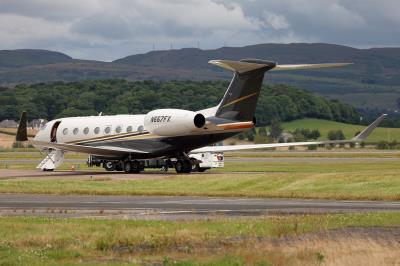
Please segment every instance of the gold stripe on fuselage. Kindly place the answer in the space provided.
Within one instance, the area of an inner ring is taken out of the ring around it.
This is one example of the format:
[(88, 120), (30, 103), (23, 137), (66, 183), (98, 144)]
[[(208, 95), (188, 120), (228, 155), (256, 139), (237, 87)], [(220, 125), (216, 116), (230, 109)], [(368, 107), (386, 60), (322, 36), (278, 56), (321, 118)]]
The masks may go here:
[(69, 144), (74, 144), (78, 143), (82, 144), (95, 142), (109, 140), (117, 139), (117, 140), (126, 138), (131, 137), (139, 137), (145, 135), (153, 135), (148, 132), (147, 131), (145, 132), (137, 132), (123, 133), (119, 134), (109, 135), (98, 137), (86, 139), (75, 140), (70, 142), (65, 142)]
[(256, 95), (260, 92), (256, 92), (251, 94), (250, 94), (237, 99), (230, 102), (226, 104), (221, 107), (222, 108), (226, 107), (241, 101)]

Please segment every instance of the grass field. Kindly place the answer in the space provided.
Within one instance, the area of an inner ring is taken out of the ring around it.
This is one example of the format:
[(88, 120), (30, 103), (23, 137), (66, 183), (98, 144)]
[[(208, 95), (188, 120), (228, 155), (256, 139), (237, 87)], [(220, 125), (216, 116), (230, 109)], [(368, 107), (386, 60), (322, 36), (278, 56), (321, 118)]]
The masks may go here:
[[(384, 161), (378, 160), (354, 161), (350, 160), (326, 161), (314, 161), (310, 158), (310, 161), (284, 162), (227, 162), (225, 168), (201, 174), (178, 175), (174, 174), (151, 177), (132, 178), (122, 175), (112, 178), (107, 177), (107, 171), (102, 178), (77, 177), (71, 178), (66, 177), (42, 178), (3, 178), (0, 182), (0, 193), (82, 194), (117, 195), (197, 195), (220, 196), (269, 197), (302, 198), (351, 199), (386, 200), (400, 200), (400, 180), (399, 165), (396, 160)], [(34, 164), (28, 165), (20, 164), (18, 168), (34, 167)], [(62, 168), (69, 169), (68, 164), (64, 164)]]
[[(322, 263), (343, 262), (351, 263), (355, 259), (361, 264), (377, 263), (381, 260), (396, 262), (399, 243), (386, 238), (387, 243), (377, 242), (378, 247), (366, 244), (372, 242), (371, 239), (345, 236), (349, 241), (343, 240), (339, 246), (331, 243), (329, 236), (313, 238), (303, 241), (287, 241), (288, 237), (296, 238), (305, 233), (316, 232), (320, 233), (328, 230), (345, 228), (380, 227), (398, 226), (400, 222), (400, 213), (377, 213), (371, 214), (304, 215), (296, 216), (231, 219), (222, 217), (211, 220), (183, 221), (128, 221), (15, 217), (0, 217), (0, 265), (72, 265), (76, 264), (93, 265), (101, 264), (112, 265), (139, 264), (176, 265), (317, 265)], [(337, 235), (333, 241), (341, 241), (342, 235)], [(343, 252), (343, 248), (349, 251), (356, 249), (354, 253)]]
[[(351, 159), (358, 158), (400, 158), (400, 150), (374, 150), (360, 149), (342, 148), (340, 149), (329, 150), (327, 149), (321, 149), (317, 151), (255, 151), (246, 151), (228, 152), (224, 154), (225, 157), (248, 158), (311, 158), (347, 158)], [(1, 158), (1, 152), (0, 155)]]
[[(285, 131), (293, 131), (298, 128), (314, 129), (318, 129), (321, 134), (321, 139), (327, 139), (327, 135), (330, 130), (336, 130), (341, 129), (345, 135), (347, 139), (354, 137), (356, 133), (361, 131), (365, 126), (354, 125), (348, 124), (325, 120), (315, 119), (302, 119), (284, 123), (282, 125)], [(367, 142), (391, 141), (395, 140), (400, 141), (400, 128), (378, 128), (368, 137)]]

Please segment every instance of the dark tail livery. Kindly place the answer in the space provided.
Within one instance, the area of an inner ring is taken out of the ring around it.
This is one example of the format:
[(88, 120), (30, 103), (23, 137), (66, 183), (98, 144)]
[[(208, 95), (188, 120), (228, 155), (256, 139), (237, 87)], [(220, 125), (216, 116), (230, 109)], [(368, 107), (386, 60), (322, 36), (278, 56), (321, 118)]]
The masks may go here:
[(233, 61), (223, 60), (209, 61), (211, 63), (230, 70), (234, 71), (234, 76), (222, 100), (219, 105), (216, 113), (216, 117), (237, 121), (252, 121), (254, 117), (254, 114), (257, 102), (260, 92), (265, 72), (275, 67), (276, 63), (263, 60), (253, 59), (244, 59), (239, 61)]

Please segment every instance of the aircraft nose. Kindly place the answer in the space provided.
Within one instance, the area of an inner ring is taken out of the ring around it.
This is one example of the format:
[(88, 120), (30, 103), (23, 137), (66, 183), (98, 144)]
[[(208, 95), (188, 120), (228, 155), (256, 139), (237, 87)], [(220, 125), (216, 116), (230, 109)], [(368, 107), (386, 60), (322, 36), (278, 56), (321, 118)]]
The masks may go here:
[[(50, 139), (46, 137), (43, 130), (41, 130), (36, 133), (36, 134), (33, 138), (34, 142), (35, 141), (50, 142)], [(39, 145), (32, 145), (36, 148), (40, 150), (41, 150), (45, 147), (43, 147)]]

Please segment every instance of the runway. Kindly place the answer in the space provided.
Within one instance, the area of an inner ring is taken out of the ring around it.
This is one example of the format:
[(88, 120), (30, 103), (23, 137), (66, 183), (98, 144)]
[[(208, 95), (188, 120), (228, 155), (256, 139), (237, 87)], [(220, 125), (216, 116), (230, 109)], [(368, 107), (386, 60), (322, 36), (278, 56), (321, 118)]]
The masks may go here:
[(149, 219), (153, 218), (176, 219), (208, 218), (214, 215), (243, 216), (250, 216), (284, 214), (300, 214), (305, 213), (309, 214), (326, 213), (359, 212), (394, 211), (400, 211), (400, 202), (354, 201), (314, 200), (284, 199), (230, 198), (211, 197), (161, 196), (111, 196), (49, 195), (14, 194), (0, 194), (0, 215), (36, 215), (78, 217), (96, 216), (120, 218), (122, 216), (126, 218), (142, 218)]

